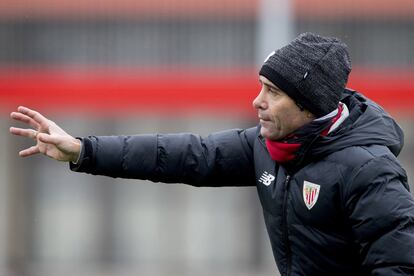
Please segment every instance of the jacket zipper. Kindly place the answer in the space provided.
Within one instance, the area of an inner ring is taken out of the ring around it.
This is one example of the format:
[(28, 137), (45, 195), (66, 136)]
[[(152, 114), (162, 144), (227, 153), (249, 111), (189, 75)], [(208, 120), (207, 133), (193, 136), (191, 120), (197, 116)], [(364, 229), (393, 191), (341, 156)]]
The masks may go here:
[[(287, 213), (287, 206), (288, 190), (291, 176), (287, 174), (285, 181), (285, 189), (283, 203), (283, 219), (282, 217), (283, 223), (283, 238), (285, 242), (286, 248), (286, 256), (287, 262), (286, 271), (286, 275), (289, 276), (291, 275), (291, 265), (292, 261), (290, 245), (288, 237)], [(267, 148), (263, 140), (259, 138), (259, 140), (262, 145), (266, 148)]]
[(284, 240), (286, 248), (286, 257), (287, 261), (286, 274), (287, 276), (291, 275), (291, 264), (292, 260), (290, 245), (288, 235), (287, 214), (287, 206), (288, 192), (290, 180), (290, 175), (286, 175), (285, 185), (285, 189), (283, 205), (283, 226)]

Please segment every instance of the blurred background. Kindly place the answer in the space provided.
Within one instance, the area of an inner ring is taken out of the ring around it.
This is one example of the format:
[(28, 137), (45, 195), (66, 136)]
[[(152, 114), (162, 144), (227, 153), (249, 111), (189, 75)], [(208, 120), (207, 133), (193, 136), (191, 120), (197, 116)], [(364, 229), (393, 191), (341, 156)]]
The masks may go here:
[(260, 65), (269, 53), (287, 43), (301, 32), (310, 31), (339, 38), (348, 44), (353, 62), (349, 85), (380, 103), (398, 120), (406, 134), (405, 148), (399, 157), (409, 175), (411, 186), (414, 180), (414, 2), (410, 0), (312, 0), (207, 0), (201, 1), (179, 0), (102, 0), (98, 1), (1, 0), (0, 7), (0, 143), (2, 150), (0, 159), (0, 275), (277, 275), (255, 188), (195, 188), (182, 185), (170, 185), (134, 180), (113, 179), (70, 172), (67, 164), (54, 162), (44, 157), (18, 158), (18, 151), (32, 145), (31, 141), (9, 135), (8, 127), (16, 124), (9, 119), (9, 114), (20, 104), (37, 109), (75, 136), (131, 134), (162, 132), (194, 132), (202, 135), (229, 128), (243, 128), (254, 126), (257, 122), (251, 102), (259, 90), (257, 73)]

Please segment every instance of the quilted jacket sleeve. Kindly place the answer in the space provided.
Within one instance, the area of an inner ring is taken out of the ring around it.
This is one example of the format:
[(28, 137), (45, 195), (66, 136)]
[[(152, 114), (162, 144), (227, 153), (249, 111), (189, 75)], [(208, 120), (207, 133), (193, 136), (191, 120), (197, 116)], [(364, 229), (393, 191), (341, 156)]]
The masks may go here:
[(91, 136), (83, 138), (84, 152), (82, 158), (78, 164), (70, 164), (71, 170), (93, 174), (126, 178), (147, 179), (155, 182), (178, 183), (185, 183), (196, 186), (246, 186), (255, 185), (252, 146), (254, 138), (257, 137), (257, 128), (252, 128), (245, 130), (230, 130), (214, 133), (205, 138), (192, 134), (183, 133), (177, 134), (165, 134), (122, 136)]
[(350, 192), (346, 206), (351, 225), (360, 249), (361, 260), (365, 275), (414, 275), (414, 201), (407, 184), (407, 178), (403, 169), (392, 159), (386, 156), (382, 156), (373, 159), (366, 163), (356, 172), (350, 185)]

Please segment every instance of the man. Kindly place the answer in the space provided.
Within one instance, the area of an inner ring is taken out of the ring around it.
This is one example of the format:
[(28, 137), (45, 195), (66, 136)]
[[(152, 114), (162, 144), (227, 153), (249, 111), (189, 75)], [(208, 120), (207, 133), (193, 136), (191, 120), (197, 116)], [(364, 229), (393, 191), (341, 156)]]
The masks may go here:
[(414, 200), (409, 191), (406, 174), (396, 158), (402, 148), (403, 134), (396, 122), (378, 105), (356, 92), (345, 88), (351, 68), (347, 47), (337, 39), (306, 33), (299, 36), (286, 46), (273, 52), (265, 61), (258, 76), (262, 89), (252, 103), (258, 112), (260, 126), (244, 130), (230, 130), (212, 134), (205, 138), (190, 134), (148, 135), (74, 138), (37, 112), (21, 106), (10, 117), (30, 125), (33, 129), (10, 128), (11, 133), (35, 139), (38, 144), (20, 152), (21, 157), (42, 153), (56, 160), (69, 161), (71, 170), (115, 177), (147, 179), (154, 181), (186, 183), (197, 186), (257, 186), (267, 228), (276, 262), (282, 275), (414, 275)]

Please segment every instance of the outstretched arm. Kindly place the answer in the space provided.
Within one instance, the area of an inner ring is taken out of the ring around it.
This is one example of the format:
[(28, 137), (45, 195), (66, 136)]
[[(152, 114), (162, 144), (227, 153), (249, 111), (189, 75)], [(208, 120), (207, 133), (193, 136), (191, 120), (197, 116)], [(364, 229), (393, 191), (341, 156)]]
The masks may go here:
[(81, 159), (77, 165), (71, 164), (71, 169), (78, 172), (84, 172), (92, 174), (126, 178), (145, 179), (157, 182), (172, 183), (184, 183), (196, 186), (248, 186), (255, 185), (255, 179), (253, 159), (253, 143), (257, 133), (257, 127), (249, 129), (234, 129), (213, 133), (205, 137), (189, 133), (163, 134), (152, 134), (125, 136), (94, 136), (84, 137), (82, 141), (84, 152)]
[[(11, 117), (32, 127), (28, 129), (11, 127), (10, 132), (16, 135), (31, 138), (36, 141), (36, 145), (19, 152), (20, 156), (25, 157), (40, 153), (60, 161), (71, 161), (71, 170), (115, 177), (147, 179), (159, 182), (185, 183), (197, 186), (245, 186), (254, 185), (254, 167), (252, 159), (252, 142), (256, 136), (256, 128), (244, 130), (229, 130), (211, 134), (206, 138), (191, 134), (172, 134), (121, 136), (92, 136), (83, 138), (83, 147), (81, 141), (69, 135), (52, 121), (46, 118), (36, 111), (20, 106), (17, 111), (11, 113)], [(73, 164), (80, 158), (81, 146), (84, 152), (78, 164)]]
[(10, 131), (12, 134), (25, 137), (30, 138), (36, 141), (36, 145), (23, 150), (18, 153), (22, 158), (40, 153), (59, 161), (65, 161), (76, 162), (79, 156), (81, 148), (81, 141), (68, 134), (55, 123), (42, 115), (38, 112), (22, 106), (19, 106), (16, 112), (10, 113), (10, 117), (15, 120), (26, 124), (32, 128), (23, 128), (11, 127)]

